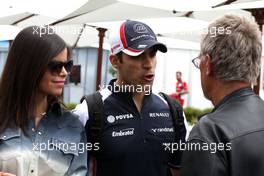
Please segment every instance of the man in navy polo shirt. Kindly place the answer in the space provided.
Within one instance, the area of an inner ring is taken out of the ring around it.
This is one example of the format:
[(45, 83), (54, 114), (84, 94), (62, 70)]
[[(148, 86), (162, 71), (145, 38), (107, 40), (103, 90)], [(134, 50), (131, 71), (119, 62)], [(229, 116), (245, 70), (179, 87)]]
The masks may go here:
[[(153, 93), (151, 90), (155, 75), (156, 61), (156, 53), (158, 50), (164, 53), (168, 51), (164, 44), (158, 42), (154, 33), (148, 25), (137, 21), (126, 21), (121, 26), (117, 35), (111, 40), (111, 51), (110, 60), (112, 65), (118, 72), (117, 79), (111, 81), (109, 85), (105, 88), (100, 90), (103, 104), (103, 121), (100, 135), (100, 147), (99, 152), (96, 156), (97, 166), (96, 165), (97, 176), (166, 176), (171, 172), (173, 176), (179, 174), (181, 150), (173, 151), (169, 144), (174, 143), (174, 126), (167, 102), (158, 94)], [(87, 103), (84, 101), (75, 108), (74, 112), (80, 116), (80, 119), (85, 125), (89, 118), (89, 107), (87, 107)]]

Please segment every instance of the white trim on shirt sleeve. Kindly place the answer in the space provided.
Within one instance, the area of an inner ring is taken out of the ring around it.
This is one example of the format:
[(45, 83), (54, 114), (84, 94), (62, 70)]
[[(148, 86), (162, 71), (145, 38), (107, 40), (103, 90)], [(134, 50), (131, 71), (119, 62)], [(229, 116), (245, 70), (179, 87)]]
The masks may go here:
[(185, 138), (186, 142), (189, 137), (190, 132), (192, 127), (188, 124), (187, 120), (186, 119), (184, 111), (183, 113), (184, 119), (184, 123), (186, 130), (186, 134)]
[(76, 114), (79, 118), (79, 119), (83, 125), (84, 127), (89, 118), (89, 112), (86, 100), (82, 100), (84, 101), (82, 103), (77, 105), (75, 108), (75, 109), (72, 110), (72, 113)]

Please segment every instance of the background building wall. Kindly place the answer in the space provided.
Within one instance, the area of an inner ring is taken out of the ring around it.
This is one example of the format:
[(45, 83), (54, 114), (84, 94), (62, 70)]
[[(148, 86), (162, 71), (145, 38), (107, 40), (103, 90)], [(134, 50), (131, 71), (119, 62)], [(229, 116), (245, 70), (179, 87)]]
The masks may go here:
[[(168, 53), (157, 53), (157, 65), (154, 84), (153, 87), (153, 91), (158, 92), (162, 91), (163, 92), (170, 94), (175, 92), (176, 76), (175, 77), (176, 71), (181, 71), (183, 75), (183, 80), (187, 82), (189, 89), (189, 94), (185, 98), (186, 102), (184, 107), (194, 107), (204, 109), (212, 106), (211, 102), (204, 98), (200, 82), (200, 71), (192, 64), (191, 60), (199, 55), (199, 49), (193, 49), (173, 48), (173, 46), (168, 46)], [(85, 48), (77, 48), (73, 49), (72, 54), (72, 58), (75, 65), (81, 65), (81, 75), (80, 73), (81, 82), (76, 85), (68, 82), (65, 86), (63, 94), (65, 104), (66, 103), (79, 103), (81, 96), (89, 94), (95, 92), (96, 77), (97, 61), (97, 48), (87, 47)], [(106, 86), (113, 77), (109, 72), (109, 69), (111, 65), (109, 59), (109, 53), (108, 49), (103, 51), (102, 74), (101, 85)], [(0, 74), (2, 73), (8, 52), (9, 42), (0, 42)], [(264, 99), (263, 86), (261, 86), (260, 91), (260, 96)], [(263, 85), (263, 69), (262, 72), (261, 85)], [(262, 61), (262, 66), (264, 63)]]

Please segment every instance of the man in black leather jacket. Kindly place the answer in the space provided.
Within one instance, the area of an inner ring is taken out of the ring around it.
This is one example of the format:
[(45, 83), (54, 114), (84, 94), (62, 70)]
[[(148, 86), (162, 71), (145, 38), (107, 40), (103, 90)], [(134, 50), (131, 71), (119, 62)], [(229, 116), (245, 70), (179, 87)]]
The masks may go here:
[[(261, 34), (256, 23), (234, 15), (226, 15), (209, 25), (208, 32), (203, 39), (201, 45), (201, 52), (198, 58), (193, 59), (193, 63), (200, 69), (201, 77), (201, 84), (205, 97), (211, 101), (215, 107), (212, 112), (203, 116), (191, 132), (183, 157), (181, 173), (182, 176), (263, 176), (264, 174), (264, 102), (252, 91), (251, 86), (255, 83), (260, 72), (261, 44)], [(217, 33), (210, 33), (217, 30)]]

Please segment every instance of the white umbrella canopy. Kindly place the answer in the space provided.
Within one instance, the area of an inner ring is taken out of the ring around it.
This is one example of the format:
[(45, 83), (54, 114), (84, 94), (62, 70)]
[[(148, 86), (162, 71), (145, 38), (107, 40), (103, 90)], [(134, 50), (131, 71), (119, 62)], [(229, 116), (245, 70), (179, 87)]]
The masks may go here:
[[(163, 18), (141, 19), (137, 19), (149, 25), (158, 36), (183, 40), (193, 42), (199, 43), (203, 34), (207, 32), (207, 27), (209, 23), (214, 19), (227, 13), (230, 13), (230, 11), (225, 10), (221, 10), (217, 11), (213, 11), (193, 12), (192, 17), (186, 18), (188, 17), (175, 17)], [(115, 21), (113, 22), (107, 22), (89, 23), (89, 25), (99, 26), (110, 30), (110, 36), (113, 31), (118, 31), (118, 27), (119, 27), (122, 21)], [(249, 12), (241, 10), (233, 10), (232, 13), (233, 13), (245, 16), (249, 18), (253, 18)]]
[[(82, 30), (84, 23), (91, 21), (102, 21), (100, 20), (108, 21), (112, 19), (134, 19), (138, 18), (170, 16), (176, 16), (171, 11), (163, 10), (155, 8), (147, 8), (139, 5), (135, 5), (114, 0), (106, 0), (102, 1), (98, 0), (90, 0), (80, 8), (68, 15), (62, 19), (67, 19), (72, 17), (76, 17), (60, 23), (56, 26), (57, 32), (60, 35), (72, 46), (81, 46), (79, 47), (88, 46), (98, 46), (98, 35), (96, 30), (87, 26)], [(56, 21), (56, 18), (48, 17), (44, 15), (40, 15), (27, 12), (25, 12), (0, 18), (0, 24), (12, 24), (23, 28), (32, 25), (36, 25), (41, 26), (45, 25), (50, 24)], [(194, 24), (199, 23), (192, 20), (184, 19), (174, 20), (173, 24), (182, 24), (175, 27), (167, 27), (170, 22), (169, 18), (165, 19), (160, 19), (160, 17), (155, 24), (151, 23), (157, 33), (163, 34), (168, 34), (167, 36), (172, 37), (170, 36), (177, 37), (174, 35), (169, 35), (172, 32), (183, 31), (187, 31), (191, 28), (184, 25), (186, 24)], [(189, 40), (195, 37), (187, 37), (190, 35), (179, 35), (178, 39)], [(109, 49), (109, 45), (107, 41), (104, 47)], [(81, 34), (75, 32), (77, 31), (82, 31)], [(103, 27), (100, 25), (96, 25), (94, 26)], [(42, 14), (45, 11), (41, 10)], [(74, 29), (74, 32), (69, 30)], [(106, 37), (104, 40), (108, 40)], [(111, 27), (106, 27), (109, 29)], [(162, 21), (162, 25), (160, 22)], [(192, 32), (193, 34), (196, 32)], [(75, 25), (68, 25), (73, 24)]]
[(263, 0), (199, 0), (199, 3), (197, 3), (197, 0), (184, 0), (186, 1), (178, 0), (161, 0), (163, 1), (157, 0), (132, 0), (134, 1), (128, 0), (119, 0), (120, 2), (134, 4), (139, 4), (146, 7), (160, 8), (160, 9), (179, 12), (198, 11), (206, 11), (214, 9), (243, 9), (256, 8), (263, 7), (264, 3)]
[[(226, 14), (235, 14), (246, 17), (247, 18), (254, 18), (251, 14), (250, 12), (243, 10), (211, 10), (207, 11), (201, 11), (191, 12), (189, 16), (189, 20), (193, 18), (193, 21), (189, 21), (191, 26), (189, 26), (186, 28), (182, 30), (178, 30), (165, 32), (161, 33), (162, 36), (181, 39), (194, 42), (200, 42), (202, 35), (208, 32), (207, 29), (208, 24), (214, 20)], [(198, 23), (196, 22), (201, 21), (200, 25), (196, 25), (195, 22)], [(208, 31), (210, 32), (214, 32), (215, 31)]]
[(13, 15), (16, 14), (27, 12), (35, 14), (40, 14), (40, 15), (52, 17), (57, 19), (61, 18), (75, 10), (88, 1), (86, 0), (79, 0), (69, 1), (65, 2), (65, 0), (44, 0), (46, 1), (40, 0), (3, 0), (1, 1), (0, 2), (0, 17)]
[(198, 0), (200, 1), (194, 0), (161, 0), (163, 1), (157, 0), (132, 0), (134, 1), (128, 0), (119, 0), (120, 2), (127, 3), (135, 5), (135, 4), (139, 4), (142, 6), (148, 7), (157, 8), (170, 11), (179, 12), (197, 11), (208, 10), (212, 8), (212, 7), (222, 3), (226, 1), (227, 0)]
[(9, 24), (11, 24), (9, 25), (16, 23), (21, 20), (24, 19), (30, 18), (30, 17), (34, 16), (34, 14), (26, 12), (24, 13), (20, 13), (13, 15), (8, 16), (0, 17), (0, 24), (6, 24), (4, 25)]
[[(137, 19), (147, 24), (158, 34), (165, 37), (169, 37), (184, 40), (195, 42), (199, 42), (201, 35), (204, 31), (210, 21), (217, 17), (231, 11), (223, 10), (213, 11), (194, 12), (189, 16), (192, 18), (182, 17), (154, 18), (148, 19)], [(85, 27), (83, 31), (84, 24), (59, 25), (53, 26), (57, 33), (71, 46), (83, 47), (86, 46), (98, 47), (98, 31), (94, 28), (90, 27), (89, 25), (98, 27), (102, 27), (108, 29), (110, 34), (113, 31), (117, 31), (122, 21), (111, 21), (107, 22), (103, 22), (89, 23)], [(57, 20), (54, 18), (48, 17), (41, 15), (29, 13), (21, 13), (18, 14), (0, 18), (0, 24), (13, 24), (17, 26), (22, 28), (33, 25), (45, 26)], [(238, 10), (234, 10), (231, 12), (238, 14), (246, 16), (251, 17), (250, 13), (246, 11)], [(106, 34), (104, 48), (109, 49), (108, 34)]]
[(42, 26), (47, 25), (57, 20), (56, 18), (46, 16), (32, 13), (26, 12), (22, 13), (20, 13), (8, 16), (0, 17), (0, 24), (11, 25), (15, 25), (22, 28), (29, 26), (35, 25), (40, 26)]
[[(97, 49), (99, 45), (98, 43), (99, 39), (98, 38), (98, 30), (95, 28), (88, 25), (82, 24), (74, 24), (70, 25), (64, 25), (48, 26), (55, 30), (55, 32), (63, 38), (67, 43), (69, 45), (73, 47), (86, 47), (88, 46), (93, 47), (97, 47)], [(109, 50), (110, 48), (108, 37), (106, 37), (104, 39), (104, 49), (105, 49)], [(107, 36), (108, 36), (108, 31), (106, 35)]]
[[(264, 1), (252, 0), (200, 0), (198, 4), (196, 0), (188, 0), (184, 1), (178, 0), (165, 0), (161, 1), (155, 0), (132, 0), (134, 1), (126, 0), (118, 0), (124, 3), (129, 3), (134, 5), (139, 4), (146, 7), (159, 8), (163, 10), (173, 11), (179, 14), (189, 18), (182, 18), (182, 20), (177, 20), (177, 18), (173, 18), (167, 19), (167, 22), (163, 22), (162, 20), (159, 20), (160, 26), (156, 30), (161, 36), (168, 37), (190, 41), (195, 42), (200, 42), (201, 35), (206, 32), (206, 28), (209, 23), (215, 19), (226, 14), (235, 14), (247, 17), (248, 18), (254, 18), (249, 11), (243, 10), (241, 9), (249, 9), (260, 8), (264, 7)], [(167, 27), (167, 30), (160, 30), (164, 27), (163, 23), (165, 23)], [(146, 22), (147, 24), (151, 24), (151, 22)], [(192, 18), (193, 20), (187, 19)]]
[(260, 8), (264, 7), (264, 1), (262, 0), (238, 0), (228, 5), (224, 5), (220, 7), (216, 8), (219, 9), (227, 9), (225, 10), (230, 9), (253, 9)]
[[(198, 49), (199, 43), (191, 38), (196, 35), (199, 40), (200, 36), (196, 33), (191, 33), (194, 32), (190, 29), (198, 29), (205, 27), (209, 24), (206, 22), (192, 19), (183, 17), (181, 18), (168, 18), (146, 19), (137, 19), (147, 24), (155, 31), (157, 35), (159, 40), (167, 44), (167, 46), (171, 48), (194, 49)], [(116, 33), (116, 31), (119, 31), (120, 24), (125, 21), (113, 21), (109, 22), (88, 23), (85, 28), (88, 32), (84, 31), (81, 36), (79, 42), (78, 40), (77, 46), (80, 47), (87, 46), (98, 47), (98, 31), (94, 28), (89, 26), (99, 26), (107, 29), (104, 39), (103, 48), (109, 50), (110, 50), (110, 40)], [(172, 32), (173, 31), (178, 31), (179, 35), (177, 37), (171, 36), (167, 37), (163, 33), (168, 31)], [(79, 26), (78, 30), (80, 31), (82, 25), (68, 25), (71, 26)], [(190, 31), (185, 31), (184, 28), (189, 28)], [(187, 37), (190, 37), (191, 40), (186, 40)], [(168, 22), (170, 26), (168, 30), (168, 28)], [(60, 25), (53, 27), (61, 27)], [(188, 34), (194, 35), (192, 36)], [(181, 44), (184, 43), (184, 45)]]
[(22, 28), (33, 25), (42, 26), (47, 25), (68, 14), (74, 10), (78, 8), (88, 0), (80, 0), (70, 1), (66, 3), (64, 0), (44, 0), (46, 1), (40, 0), (13, 0), (9, 1), (0, 1), (0, 25), (13, 25), (17, 26), (20, 30), (8, 30), (5, 26), (1, 33), (2, 37), (4, 33), (10, 33), (7, 38), (8, 40), (12, 40)]
[[(99, 47), (99, 43), (98, 30), (94, 27), (86, 26), (84, 29), (84, 30), (78, 41), (77, 46), (80, 47), (89, 46), (97, 48)], [(106, 31), (105, 36), (103, 39), (103, 49), (108, 50), (110, 50), (109, 35), (109, 31)]]
[[(90, 0), (80, 8), (54, 23), (58, 25), (73, 24), (82, 24), (86, 23), (93, 26), (102, 27), (116, 32), (117, 28), (113, 29), (117, 25), (113, 25), (113, 21), (117, 21), (116, 23), (120, 24), (120, 20), (133, 19), (137, 19), (150, 25), (154, 30), (158, 34), (165, 37), (169, 37), (194, 42), (200, 42), (201, 34), (205, 33), (205, 29), (209, 23), (216, 18), (224, 14), (229, 13), (237, 14), (251, 18), (252, 18), (250, 12), (238, 9), (228, 10), (222, 8), (218, 10), (217, 9), (221, 7), (212, 8), (226, 3), (226, 0), (200, 0), (198, 5), (195, 0), (182, 1), (178, 0), (165, 0), (161, 1), (157, 0), (136, 0), (132, 1), (124, 0), (106, 0), (102, 1), (98, 0)], [(237, 0), (238, 4), (245, 3), (245, 0)]]
[[(162, 36), (167, 37), (195, 42), (199, 42), (200, 40), (200, 34), (202, 33), (203, 29), (207, 27), (208, 23), (207, 21), (199, 20), (194, 19), (185, 17), (170, 17), (166, 18), (162, 18), (140, 19), (136, 19), (149, 25), (158, 36)], [(112, 34), (113, 35), (114, 35), (114, 31), (119, 31), (120, 24), (124, 21), (114, 21), (110, 22), (106, 22), (88, 23), (90, 25), (95, 26), (99, 26), (108, 29), (110, 33), (110, 39)]]
[(147, 18), (164, 17), (173, 17), (183, 15), (183, 13), (179, 14), (174, 14), (172, 11), (164, 10), (158, 8), (146, 7), (140, 5), (142, 4), (132, 4), (115, 0), (89, 0), (88, 2), (78, 9), (70, 14), (66, 16), (58, 21), (59, 24), (79, 24), (91, 22), (113, 21), (129, 19)]
[[(0, 17), (0, 39), (3, 40), (13, 40), (15, 37), (23, 28), (34, 25), (41, 26), (49, 25), (51, 23), (58, 20), (54, 18), (41, 15), (25, 12), (26, 13), (21, 13), (13, 15), (2, 17)], [(66, 25), (48, 26), (55, 30), (55, 32), (63, 38), (69, 46), (78, 47), (84, 47), (89, 46), (94, 47), (98, 47), (98, 31), (94, 28), (86, 25), (83, 31), (84, 24), (76, 24), (74, 25)], [(104, 49), (110, 49), (109, 42), (107, 42), (107, 38), (106, 37), (105, 42)]]
[(233, 14), (243, 16), (249, 18), (253, 18), (253, 17), (249, 11), (238, 9), (226, 10), (228, 9), (211, 9), (213, 10), (203, 11), (195, 11), (190, 13), (189, 18), (191, 18), (205, 21), (210, 22), (226, 14)]
[(0, 41), (13, 40), (18, 33), (20, 32), (21, 28), (15, 26), (9, 25), (0, 25)]
[(41, 26), (47, 25), (52, 22), (56, 21), (56, 19), (54, 18), (49, 17), (41, 15), (31, 13), (27, 12), (23, 12), (25, 13), (20, 13), (8, 16), (0, 17), (0, 40), (14, 40), (14, 39), (16, 36), (23, 28), (34, 25)]

